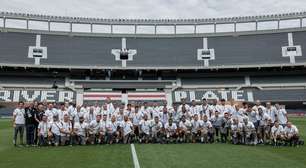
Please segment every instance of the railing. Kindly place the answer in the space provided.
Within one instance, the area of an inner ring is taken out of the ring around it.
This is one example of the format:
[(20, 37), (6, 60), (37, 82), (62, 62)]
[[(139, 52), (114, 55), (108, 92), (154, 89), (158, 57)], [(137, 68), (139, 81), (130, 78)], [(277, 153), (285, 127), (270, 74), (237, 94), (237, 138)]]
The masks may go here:
[(233, 17), (223, 18), (193, 19), (104, 19), (96, 18), (74, 17), (54, 16), (18, 13), (0, 12), (0, 27), (5, 28), (14, 28), (30, 30), (58, 31), (69, 32), (99, 33), (120, 34), (151, 34), (155, 35), (162, 34), (196, 34), (209, 33), (232, 32), (251, 31), (270, 30), (274, 30), (289, 28), (301, 28), (306, 26), (306, 12), (280, 14), (256, 16)]

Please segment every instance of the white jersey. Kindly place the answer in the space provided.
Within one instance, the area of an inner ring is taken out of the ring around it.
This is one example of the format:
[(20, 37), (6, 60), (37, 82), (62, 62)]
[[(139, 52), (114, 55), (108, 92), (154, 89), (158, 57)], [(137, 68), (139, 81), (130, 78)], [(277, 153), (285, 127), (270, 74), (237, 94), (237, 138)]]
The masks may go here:
[(231, 126), (231, 130), (235, 132), (240, 131), (242, 131), (243, 127), (243, 124), (239, 122), (238, 124), (234, 124), (234, 122)]
[(159, 131), (161, 131), (161, 130), (163, 126), (163, 124), (159, 121), (157, 124), (153, 119), (150, 126), (152, 128), (152, 132), (155, 133)]
[(198, 131), (198, 129), (203, 128), (203, 120), (192, 120), (191, 122), (192, 128), (192, 132), (194, 132), (194, 133)]
[(15, 124), (25, 124), (25, 109), (16, 108), (13, 113), (13, 114), (15, 117)]
[(124, 136), (132, 132), (133, 130), (132, 131), (133, 125), (131, 121), (123, 121), (121, 125), (123, 130), (123, 134)]
[(286, 116), (287, 114), (286, 110), (282, 108), (281, 108), (277, 110), (277, 114), (278, 120), (280, 124), (286, 124), (287, 122), (288, 121)]
[(169, 123), (166, 123), (165, 126), (166, 131), (170, 132), (171, 133), (175, 133), (177, 129), (177, 125), (174, 123), (172, 123), (171, 127)]
[(219, 112), (221, 116), (222, 115), (223, 116), (226, 111), (227, 113), (227, 109), (225, 105), (216, 105), (215, 108), (215, 110)]
[(130, 114), (130, 119), (131, 117), (132, 124), (138, 126), (142, 118), (142, 114), (139, 112), (135, 113), (137, 112), (134, 112)]
[(205, 114), (208, 118), (209, 120), (211, 116), (210, 117), (211, 110), (213, 113), (213, 110), (210, 105), (206, 104), (207, 105), (204, 105), (203, 104), (199, 106), (200, 110), (200, 114), (204, 116)]
[(58, 110), (54, 108), (50, 109), (47, 109), (45, 112), (46, 117), (47, 115), (48, 121), (49, 122), (53, 122), (53, 116), (58, 116)]
[(89, 129), (90, 134), (96, 134), (100, 132), (101, 130), (101, 121), (97, 122), (98, 121), (94, 120), (92, 121), (91, 121), (88, 127)]
[(141, 132), (142, 132), (148, 135), (150, 134), (150, 129), (151, 121), (149, 120), (141, 120), (139, 126), (140, 124), (140, 128)]
[(100, 121), (100, 132), (101, 130), (104, 134), (107, 130), (108, 123), (111, 122), (107, 120), (104, 120)]
[(68, 115), (69, 116), (68, 112), (65, 110), (61, 110), (59, 109), (57, 113), (58, 113), (58, 119), (61, 121), (65, 120), (64, 119), (64, 115)]
[(196, 115), (194, 114), (200, 115), (201, 111), (201, 107), (197, 105), (193, 105), (189, 107), (189, 111), (192, 116)]
[(291, 125), (291, 128), (290, 128), (286, 126), (284, 129), (284, 133), (288, 136), (290, 136), (297, 135), (299, 132), (296, 126), (295, 125)]
[(254, 129), (255, 131), (255, 127), (254, 124), (250, 121), (249, 121), (246, 123), (243, 122), (243, 125), (244, 131), (249, 132), (253, 131)]
[(109, 115), (113, 115), (115, 113), (115, 109), (113, 104), (111, 103), (106, 103), (106, 107)]
[(39, 133), (45, 137), (49, 136), (48, 135), (48, 132), (51, 126), (51, 124), (50, 123), (41, 121), (38, 126), (39, 132)]
[(170, 117), (169, 118), (169, 113), (167, 113), (161, 112), (160, 115), (160, 120), (163, 124), (167, 123)]
[(74, 124), (74, 127), (75, 131), (78, 136), (86, 136), (86, 131), (88, 128), (88, 124), (84, 122), (83, 123), (77, 122)]
[(116, 122), (111, 122), (111, 121), (107, 123), (107, 131), (108, 133), (112, 133), (116, 132), (118, 127), (121, 127), (121, 122), (115, 121)]
[(187, 104), (182, 105), (184, 104), (182, 104), (178, 106), (177, 111), (181, 113), (182, 112), (182, 108), (185, 107), (187, 113), (188, 112), (190, 111), (190, 106)]
[(56, 135), (60, 136), (60, 131), (62, 127), (62, 125), (60, 121), (56, 121), (58, 122), (53, 122), (51, 125), (51, 132)]
[(190, 121), (189, 120), (185, 120), (185, 122), (181, 121), (180, 120), (179, 127), (179, 128), (184, 129), (182, 130), (186, 131), (192, 127), (192, 125)]
[(278, 127), (274, 126), (271, 128), (271, 133), (274, 135), (279, 135), (283, 134), (284, 129), (283, 128), (280, 124)]
[(84, 121), (88, 124), (89, 124), (93, 121), (96, 120), (96, 116), (95, 112), (91, 113), (90, 112), (85, 114), (84, 115)]
[(203, 119), (203, 127), (206, 129), (212, 128), (212, 125), (210, 121), (209, 120), (205, 121)]
[[(64, 122), (61, 122), (62, 127), (60, 128), (64, 130), (62, 131), (68, 132), (72, 129), (72, 125), (70, 121), (66, 122), (62, 121)], [(61, 133), (61, 136), (71, 136), (69, 134)]]
[(273, 106), (270, 107), (272, 108), (266, 108), (266, 112), (269, 116), (273, 124), (275, 122), (276, 118), (275, 116), (277, 115), (277, 111), (275, 107)]

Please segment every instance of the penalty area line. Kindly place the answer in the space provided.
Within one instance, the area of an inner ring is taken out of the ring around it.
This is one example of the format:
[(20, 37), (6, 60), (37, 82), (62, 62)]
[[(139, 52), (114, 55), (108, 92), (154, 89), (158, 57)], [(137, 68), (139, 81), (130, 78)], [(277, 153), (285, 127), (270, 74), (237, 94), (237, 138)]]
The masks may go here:
[(140, 168), (139, 162), (138, 159), (136, 152), (136, 150), (134, 144), (131, 144), (131, 149), (132, 155), (134, 166), (134, 168)]

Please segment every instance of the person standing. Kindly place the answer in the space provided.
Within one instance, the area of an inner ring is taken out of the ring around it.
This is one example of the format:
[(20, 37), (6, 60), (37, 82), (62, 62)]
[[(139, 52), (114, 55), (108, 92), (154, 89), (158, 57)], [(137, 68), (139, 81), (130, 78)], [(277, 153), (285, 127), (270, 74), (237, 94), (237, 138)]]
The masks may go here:
[(19, 102), (16, 109), (14, 110), (13, 115), (13, 122), (14, 132), (14, 136), (13, 143), (15, 147), (17, 143), (17, 137), (19, 132), (20, 138), (20, 144), (23, 145), (23, 138), (25, 122), (25, 115), (24, 102)]
[(35, 129), (36, 120), (35, 119), (36, 109), (34, 107), (34, 103), (30, 103), (25, 109), (25, 118), (26, 134), (26, 144), (28, 145), (32, 145), (33, 147), (34, 143)]

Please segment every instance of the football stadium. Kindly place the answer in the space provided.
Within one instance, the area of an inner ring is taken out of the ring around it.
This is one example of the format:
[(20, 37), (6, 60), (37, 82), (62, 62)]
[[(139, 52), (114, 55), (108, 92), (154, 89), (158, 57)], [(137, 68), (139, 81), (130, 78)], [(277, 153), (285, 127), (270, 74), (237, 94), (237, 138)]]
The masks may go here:
[(110, 19), (60, 16), (20, 13), (0, 12), (0, 163), (0, 167), (91, 167), (133, 167), (137, 168), (170, 167), (250, 167), (280, 167), (301, 168), (306, 166), (306, 148), (303, 143), (306, 136), (306, 40), (306, 12), (250, 16), (197, 19)]

